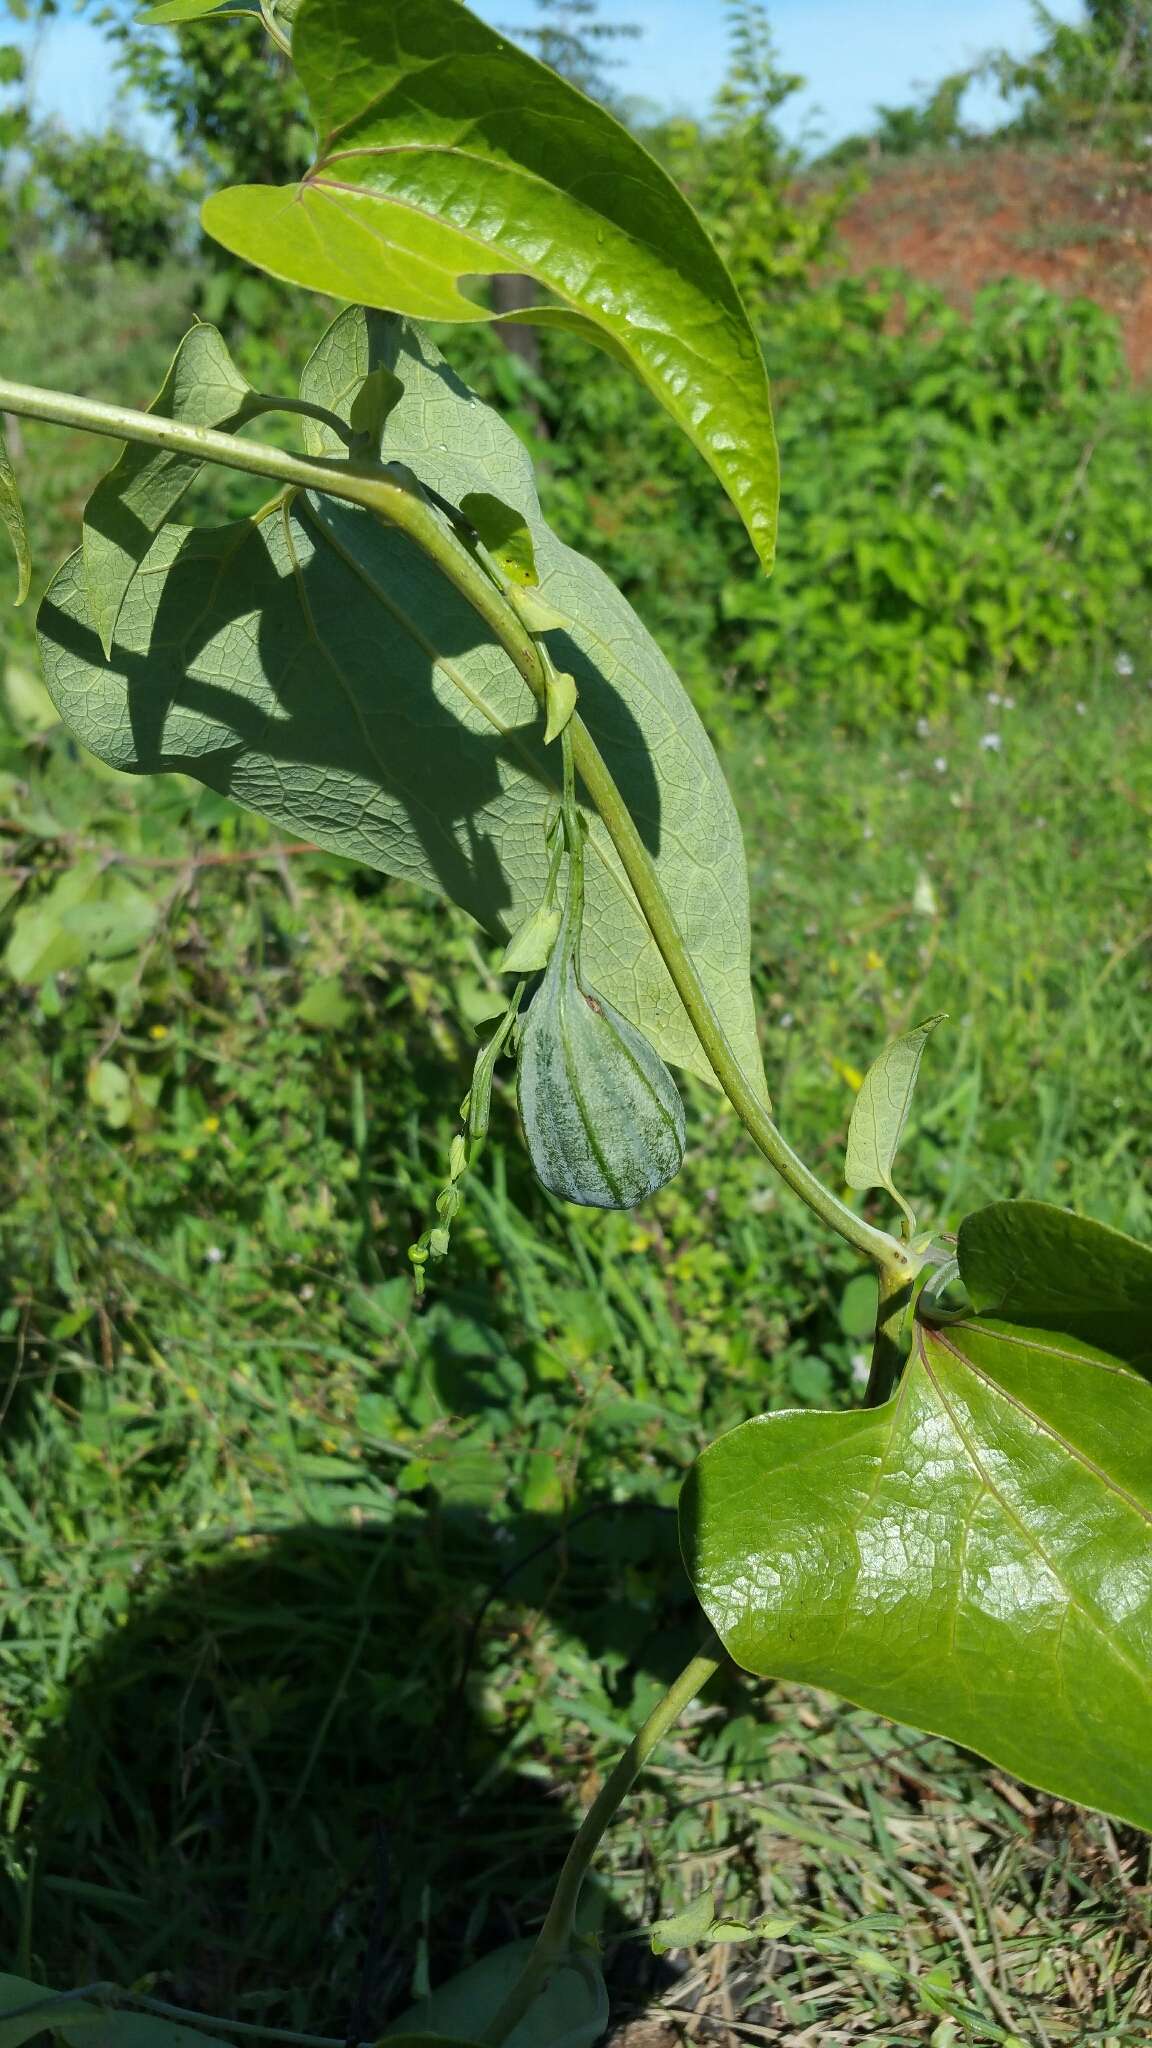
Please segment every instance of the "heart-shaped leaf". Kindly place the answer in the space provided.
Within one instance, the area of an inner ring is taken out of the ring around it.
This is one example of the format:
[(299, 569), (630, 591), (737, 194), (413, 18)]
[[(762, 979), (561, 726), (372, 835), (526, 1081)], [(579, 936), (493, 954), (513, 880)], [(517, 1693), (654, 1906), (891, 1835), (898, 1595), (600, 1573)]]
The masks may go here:
[[(111, 664), (103, 662), (77, 557), (61, 569), (38, 619), (46, 684), (63, 718), (94, 753), (127, 771), (183, 770), (320, 845), (448, 895), (505, 941), (547, 897), (549, 832), (559, 809), (559, 749), (545, 750), (542, 717), (521, 677), (475, 613), (404, 536), (365, 513), (327, 498), (298, 501), (278, 515), (208, 533), (164, 526), (122, 600)], [(561, 545), (541, 518), (529, 461), (513, 433), (454, 378), (429, 344), (402, 323), (351, 311), (331, 328), (304, 372), (303, 396), (346, 419), (366, 376), (383, 363), (406, 387), (387, 424), (389, 451), (454, 506), (470, 490), (492, 489), (528, 519), (542, 592), (565, 624), (546, 636), (557, 666), (577, 678), (582, 713), (620, 783), (720, 1019), (755, 1086), (764, 1089), (750, 988), (747, 882), (738, 823), (714, 752), (680, 684), (625, 601), (594, 566)], [(589, 981), (670, 1060), (710, 1078), (710, 1070), (602, 825), (589, 819), (583, 964)], [(312, 452), (340, 453), (335, 431), (305, 420)]]
[(961, 1277), (974, 1306), (1005, 1321), (1070, 1333), (1104, 1349), (1152, 1378), (1152, 1248), (1120, 1232), (1056, 1206), (1027, 1200), (995, 1203), (966, 1217), (960, 1228), (957, 1251)]
[(17, 580), (16, 605), (22, 604), (27, 596), (31, 577), (31, 557), (27, 531), (17, 479), (8, 454), (4, 436), (2, 418), (0, 418), (0, 520), (7, 532), (16, 557)]
[(823, 1685), (866, 1707), (961, 1742), (1053, 1793), (1152, 1828), (1148, 1735), (1152, 1705), (1152, 1388), (1117, 1362), (1074, 1337), (973, 1318), (936, 1328), (920, 1322), (900, 1386), (885, 1407), (856, 1413), (776, 1413), (742, 1425), (703, 1452), (682, 1496), (685, 1556), (704, 1608), (735, 1660), (751, 1671)]
[[(390, 2044), (395, 2037), (429, 2032), (476, 2039), (496, 2015), (519, 1978), (533, 1947), (530, 1941), (519, 1941), (501, 1948), (448, 1982), (405, 2013), (383, 2037)], [(592, 2048), (606, 2029), (610, 2013), (601, 1968), (591, 1955), (574, 1956), (556, 1970), (543, 1993), (505, 2039), (503, 2048)]]
[(775, 537), (779, 474), (762, 353), (733, 283), (688, 203), (653, 157), (606, 111), (453, 0), (305, 0), (294, 25), (293, 54), (320, 139), (317, 158), (298, 186), (229, 188), (210, 197), (202, 211), (206, 230), (235, 254), (287, 280), (339, 298), (428, 320), (473, 321), (489, 315), (459, 289), (465, 276), (521, 272), (537, 278), (622, 354), (711, 465), (736, 505), (765, 566), (771, 566)]

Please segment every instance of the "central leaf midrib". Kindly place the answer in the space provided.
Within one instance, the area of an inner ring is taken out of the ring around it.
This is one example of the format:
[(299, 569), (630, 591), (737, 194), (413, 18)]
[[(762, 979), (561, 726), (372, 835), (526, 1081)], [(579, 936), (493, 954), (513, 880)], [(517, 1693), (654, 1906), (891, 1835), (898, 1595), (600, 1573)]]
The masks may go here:
[[(1148, 1668), (1135, 1661), (1110, 1631), (1110, 1621), (1098, 1616), (1087, 1603), (1085, 1597), (1070, 1585), (1063, 1570), (1054, 1563), (1029, 1526), (1011, 1505), (989, 1475), (956, 1412), (928, 1360), (921, 1331), (918, 1337), (921, 1364), (931, 1387), (962, 1445), (981, 1486), (1050, 1574), (1064, 1595), (1068, 1608), (1073, 1609), (1099, 1638), (1113, 1657), (1129, 1674), (1146, 1695), (1152, 1695), (1152, 1677)], [(944, 1348), (965, 1365), (969, 1362), (949, 1345)], [(1026, 1415), (1032, 1414), (1023, 1404), (1014, 1403)], [(989, 1382), (994, 1391), (1000, 1392), (995, 1382)], [(1044, 1427), (1041, 1418), (1034, 1417), (1038, 1425)]]
[[(934, 1326), (932, 1335), (940, 1347), (985, 1386), (1035, 1425), (1071, 1459), (1079, 1464), (1133, 1511), (1136, 1516), (1152, 1525), (1152, 1511), (1094, 1460), (1088, 1453), (1065, 1436), (1058, 1427), (1008, 1389), (988, 1371), (946, 1338), (943, 1326)], [(1077, 1354), (1055, 1353), (1076, 1359), (1077, 1363), (1095, 1365), (1095, 1361), (1080, 1359)], [(921, 1339), (921, 1353), (927, 1371), (931, 1374)]]

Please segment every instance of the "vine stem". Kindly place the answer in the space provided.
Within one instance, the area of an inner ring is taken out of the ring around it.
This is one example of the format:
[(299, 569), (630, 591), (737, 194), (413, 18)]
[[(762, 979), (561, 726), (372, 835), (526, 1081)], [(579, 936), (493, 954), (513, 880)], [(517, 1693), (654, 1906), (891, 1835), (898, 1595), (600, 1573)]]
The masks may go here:
[[(429, 557), (492, 632), (541, 706), (547, 703), (547, 675), (544, 657), (516, 606), (418, 488), (373, 461), (305, 455), (243, 441), (233, 435), (117, 405), (0, 379), (0, 410), (138, 443), (274, 480), (287, 487), (320, 492), (367, 509), (403, 532)], [(829, 1190), (791, 1148), (772, 1119), (767, 1099), (743, 1068), (719, 1020), (681, 934), (650, 855), (603, 755), (576, 711), (568, 724), (574, 765), (590, 801), (600, 817), (717, 1081), (759, 1149), (795, 1194), (823, 1221), (896, 1283), (908, 1280), (915, 1264), (898, 1239), (869, 1223)]]
[[(45, 1995), (22, 2006), (0, 2014), (0, 2024), (43, 2015), (45, 2028), (50, 2028), (55, 2017), (66, 2018), (70, 2007), (89, 2002), (115, 2009), (141, 2010), (163, 2017), (190, 2022), (199, 2028), (225, 2026), (231, 2034), (253, 2040), (280, 2044), (280, 2048), (348, 2048), (347, 2038), (305, 2033), (247, 2022), (228, 2020), (156, 1999), (109, 1982), (100, 1981), (66, 1993)], [(364, 2043), (361, 2048), (372, 2048), (372, 2044)]]
[(879, 1277), (879, 1297), (869, 1374), (862, 1406), (868, 1408), (880, 1406), (889, 1398), (904, 1359), (904, 1347), (901, 1342), (901, 1330), (914, 1286), (913, 1265), (911, 1259), (906, 1273), (882, 1270)]
[(673, 1682), (622, 1755), (589, 1808), (568, 1853), (537, 1941), (522, 1973), (480, 2038), (487, 2044), (500, 2044), (529, 2010), (561, 1962), (570, 1954), (576, 1910), (584, 1878), (604, 1833), (633, 1786), (645, 1762), (696, 1695), (727, 1659), (725, 1651), (712, 1631), (698, 1653)]

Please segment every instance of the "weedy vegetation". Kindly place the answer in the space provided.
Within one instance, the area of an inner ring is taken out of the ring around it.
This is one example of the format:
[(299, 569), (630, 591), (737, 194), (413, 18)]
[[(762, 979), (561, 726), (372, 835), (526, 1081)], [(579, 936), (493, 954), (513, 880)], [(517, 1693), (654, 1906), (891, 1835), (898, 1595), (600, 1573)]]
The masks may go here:
[[(903, 280), (791, 290), (831, 217), (804, 215), (794, 237), (723, 206), (741, 161), (775, 165), (770, 71), (756, 109), (746, 36), (707, 183), (698, 136), (652, 137), (729, 226), (719, 254), (677, 185), (620, 122), (456, 4), (268, 4), (260, 23), (309, 105), (316, 160), (261, 165), (205, 200), (219, 318), (239, 301), (235, 258), (270, 276), (260, 338), (174, 323), (180, 295), (137, 248), (132, 296), (97, 251), (88, 324), (60, 334), (75, 391), (4, 376), (0, 501), (22, 596), (37, 579), (39, 667), (13, 632), (0, 771), (10, 1130), (3, 1257), (5, 1805), (13, 1973), (0, 1979), (0, 2048), (40, 2038), (158, 2048), (250, 2039), (586, 2048), (633, 2012), (717, 2019), (734, 2039), (1135, 2043), (1147, 2037), (1152, 1294), (1147, 1135), (1131, 1086), (1148, 1055), (1149, 659), (1140, 459), (1149, 419), (1104, 316), (1006, 285), (961, 314)], [(550, 295), (500, 318), (540, 329), (536, 357), (506, 355), (472, 281), (517, 270)], [(268, 334), (310, 324), (282, 284), (343, 301), (287, 390)], [(5, 309), (6, 369), (30, 369), (37, 322)], [(44, 588), (40, 560), (78, 509), (83, 543)], [(764, 358), (777, 375), (786, 485), (776, 577), (778, 449)], [(151, 13), (227, 39), (197, 0)], [(148, 411), (122, 401), (165, 344)], [(103, 476), (86, 436), (125, 443)], [(66, 449), (41, 494), (39, 450)]]

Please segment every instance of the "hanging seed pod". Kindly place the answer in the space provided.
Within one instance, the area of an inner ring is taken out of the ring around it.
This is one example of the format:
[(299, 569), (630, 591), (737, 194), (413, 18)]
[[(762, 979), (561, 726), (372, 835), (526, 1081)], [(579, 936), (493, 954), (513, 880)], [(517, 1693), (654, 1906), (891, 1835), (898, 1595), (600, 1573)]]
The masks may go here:
[(533, 1167), (544, 1186), (565, 1200), (588, 1206), (617, 1209), (632, 1208), (673, 1177), (682, 1165), (685, 1142), (684, 1107), (669, 1070), (640, 1032), (605, 1001), (581, 985), (574, 949), (561, 938), (526, 1015), (518, 1056), (518, 1097), (520, 1114)]
[(684, 1108), (670, 1072), (639, 1030), (583, 984), (580, 949), (584, 909), (584, 828), (577, 809), (571, 737), (567, 729), (560, 735), (564, 776), (561, 823), (567, 862), (566, 892), (559, 931), (540, 984), (525, 1017), (518, 1044), (518, 1103), (529, 1153), (538, 1178), (549, 1191), (575, 1204), (629, 1210), (673, 1177), (682, 1164), (685, 1142)]

